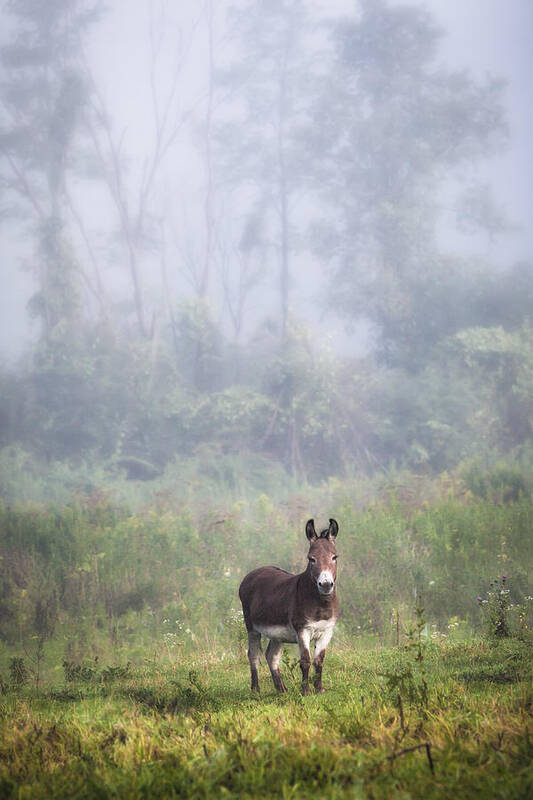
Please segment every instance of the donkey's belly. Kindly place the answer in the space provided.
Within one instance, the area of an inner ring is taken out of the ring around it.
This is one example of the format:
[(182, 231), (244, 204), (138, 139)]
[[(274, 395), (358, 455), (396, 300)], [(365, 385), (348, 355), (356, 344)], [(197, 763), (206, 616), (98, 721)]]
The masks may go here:
[(259, 633), (271, 639), (273, 639), (287, 643), (297, 643), (297, 636), (294, 628), (287, 626), (276, 625), (254, 624), (254, 629)]

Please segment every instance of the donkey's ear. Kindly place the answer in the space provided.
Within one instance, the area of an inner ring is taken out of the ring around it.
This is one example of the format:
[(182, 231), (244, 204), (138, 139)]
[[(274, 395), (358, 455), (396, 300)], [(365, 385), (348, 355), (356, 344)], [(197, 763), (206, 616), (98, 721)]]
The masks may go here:
[(338, 524), (335, 519), (330, 518), (329, 520), (330, 524), (325, 538), (331, 539), (335, 539), (338, 533), (339, 528)]
[(314, 521), (315, 520), (311, 519), (306, 523), (306, 527), (305, 529), (308, 540), (311, 541), (314, 539), (318, 538), (315, 529), (314, 525)]

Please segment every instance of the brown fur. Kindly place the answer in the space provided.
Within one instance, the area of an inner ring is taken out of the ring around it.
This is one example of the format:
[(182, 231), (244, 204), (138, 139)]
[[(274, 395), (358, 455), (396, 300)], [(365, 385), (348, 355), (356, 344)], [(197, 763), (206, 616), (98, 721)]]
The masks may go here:
[[(318, 638), (314, 662), (316, 691), (322, 691), (321, 676), (325, 650), (334, 624), (338, 616), (338, 602), (336, 590), (336, 556), (335, 539), (338, 529), (336, 521), (331, 519), (329, 528), (318, 536), (315, 531), (313, 521), (309, 520), (306, 526), (306, 534), (310, 542), (307, 569), (295, 575), (277, 567), (272, 566), (260, 567), (247, 574), (240, 585), (239, 592), (248, 635), (252, 690), (258, 690), (257, 664), (259, 656), (261, 633), (269, 637), (270, 641), (266, 654), (275, 687), (279, 691), (286, 691), (277, 665), (283, 641), (298, 642), (300, 649), (300, 664), (302, 672), (302, 691), (308, 692), (308, 676), (311, 660), (309, 648), (310, 637), (318, 633)], [(334, 581), (331, 594), (321, 594), (317, 582), (320, 575), (326, 570), (330, 572)]]

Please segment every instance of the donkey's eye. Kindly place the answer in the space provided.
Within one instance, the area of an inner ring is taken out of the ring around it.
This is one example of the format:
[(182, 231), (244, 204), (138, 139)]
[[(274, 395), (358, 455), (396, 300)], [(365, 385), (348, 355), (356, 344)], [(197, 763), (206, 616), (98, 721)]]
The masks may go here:
[(308, 559), (311, 563), (316, 563), (316, 558), (315, 558), (311, 556), (309, 556)]

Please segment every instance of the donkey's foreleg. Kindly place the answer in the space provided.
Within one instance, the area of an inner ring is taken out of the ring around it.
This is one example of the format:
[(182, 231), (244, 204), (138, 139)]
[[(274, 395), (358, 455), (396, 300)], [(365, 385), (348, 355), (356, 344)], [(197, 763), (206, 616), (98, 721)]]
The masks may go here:
[(280, 693), (286, 692), (286, 688), (282, 679), (279, 668), (279, 664), (283, 643), (277, 640), (271, 639), (267, 647), (266, 654), (266, 659), (270, 669), (275, 688)]
[(249, 629), (248, 634), (248, 657), (250, 666), (251, 678), (251, 688), (252, 692), (259, 692), (258, 671), (258, 666), (261, 650), (261, 634)]
[(313, 661), (315, 674), (314, 681), (315, 692), (320, 693), (324, 691), (322, 684), (322, 669), (327, 647), (331, 639), (334, 626), (324, 631), (320, 637), (316, 641)]
[(310, 693), (309, 686), (309, 671), (311, 662), (310, 645), (310, 632), (303, 628), (298, 634), (298, 642), (300, 653), (300, 666), (302, 674), (302, 692), (305, 696)]

